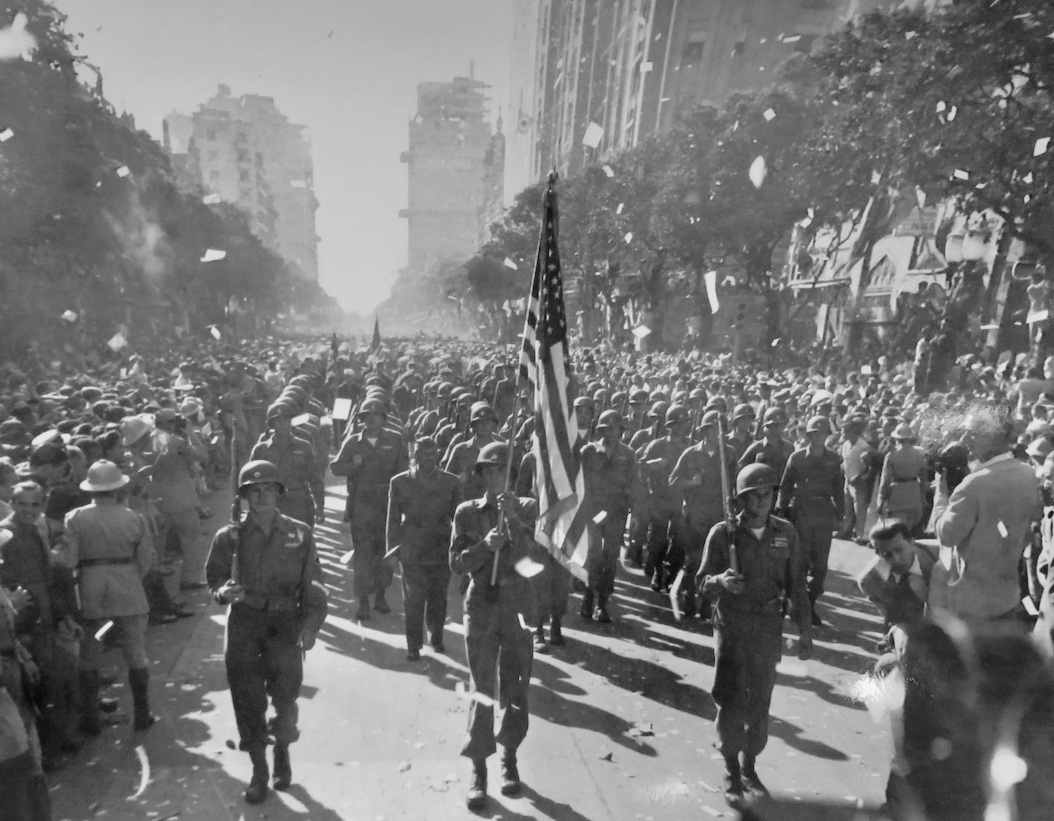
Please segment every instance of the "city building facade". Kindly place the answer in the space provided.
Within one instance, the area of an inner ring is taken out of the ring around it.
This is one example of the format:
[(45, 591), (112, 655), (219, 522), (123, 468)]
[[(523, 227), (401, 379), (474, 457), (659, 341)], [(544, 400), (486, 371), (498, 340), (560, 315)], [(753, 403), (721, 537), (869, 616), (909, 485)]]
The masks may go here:
[(234, 98), (228, 85), (220, 85), (217, 93), (192, 114), (171, 113), (164, 122), (164, 142), (178, 176), (201, 185), (207, 192), (246, 210), (254, 231), (264, 244), (282, 256), (307, 281), (318, 282), (317, 236), (315, 229), (315, 210), (319, 207), (313, 191), (313, 168), (310, 139), (305, 126), (291, 123), (270, 97), (247, 94)]

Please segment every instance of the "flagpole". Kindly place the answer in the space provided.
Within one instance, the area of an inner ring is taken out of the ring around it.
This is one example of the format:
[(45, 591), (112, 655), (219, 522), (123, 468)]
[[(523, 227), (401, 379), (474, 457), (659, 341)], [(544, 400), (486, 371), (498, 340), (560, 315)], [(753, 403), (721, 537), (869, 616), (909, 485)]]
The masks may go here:
[[(503, 489), (503, 493), (508, 492), (511, 481), (513, 448), (517, 422), (521, 403), (520, 392), (524, 374), (524, 367), (517, 367), (517, 373), (514, 408), (507, 441), (508, 452)], [(545, 223), (551, 196), (558, 176), (555, 170), (549, 173), (546, 191), (543, 195), (542, 211), (543, 217), (539, 240), (539, 247), (536, 256), (541, 254), (541, 250), (546, 236), (546, 227)], [(491, 576), (491, 586), (497, 585), (498, 559), (495, 553)], [(504, 511), (499, 506), (499, 511), (496, 529), (501, 530), (505, 527), (505, 518)], [(531, 310), (530, 298), (533, 293), (534, 282), (532, 278), (531, 292), (528, 296), (527, 316)], [(536, 263), (534, 276), (540, 276), (540, 270)], [(523, 334), (521, 335), (521, 355), (522, 351)], [(525, 316), (525, 325), (528, 320)]]

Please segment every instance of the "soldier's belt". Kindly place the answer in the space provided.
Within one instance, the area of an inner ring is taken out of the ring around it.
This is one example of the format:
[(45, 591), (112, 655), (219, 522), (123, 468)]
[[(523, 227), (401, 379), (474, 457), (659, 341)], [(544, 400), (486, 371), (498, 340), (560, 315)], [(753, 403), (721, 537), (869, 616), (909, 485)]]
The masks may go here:
[(299, 596), (291, 594), (276, 594), (268, 596), (258, 593), (247, 592), (241, 603), (255, 610), (273, 612), (296, 612), (299, 608)]
[(132, 564), (135, 560), (134, 557), (114, 557), (112, 558), (98, 558), (80, 559), (78, 562), (78, 568), (99, 566)]
[(782, 614), (782, 602), (779, 598), (761, 602), (724, 597), (718, 603), (719, 609), (742, 614), (761, 615)]

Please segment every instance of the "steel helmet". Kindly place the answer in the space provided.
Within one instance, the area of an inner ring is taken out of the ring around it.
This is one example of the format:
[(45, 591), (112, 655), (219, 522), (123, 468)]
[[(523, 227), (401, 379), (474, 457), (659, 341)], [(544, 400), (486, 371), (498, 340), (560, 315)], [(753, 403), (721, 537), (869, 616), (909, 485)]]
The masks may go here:
[(292, 417), (297, 415), (297, 409), (293, 402), (285, 399), (280, 399), (269, 405), (265, 419), (269, 422), (273, 419), (284, 416)]
[(709, 411), (718, 411), (724, 414), (727, 410), (727, 404), (725, 398), (718, 396), (713, 396), (706, 403), (704, 410)]
[(687, 421), (689, 420), (689, 415), (687, 410), (683, 405), (677, 404), (673, 404), (667, 410), (665, 416), (665, 426), (669, 427), (674, 424)]
[(596, 404), (594, 399), (588, 396), (580, 396), (575, 399), (573, 403), (573, 409), (586, 408), (591, 410), (595, 410), (595, 406)]
[(489, 403), (483, 402), (477, 402), (471, 405), (470, 418), (471, 423), (484, 419), (489, 419), (496, 422), (496, 414), (493, 408)]
[(624, 422), (618, 411), (612, 409), (603, 412), (600, 416), (596, 426), (598, 430), (616, 427), (620, 428), (624, 427)]
[(715, 426), (719, 425), (720, 413), (715, 410), (705, 411), (698, 427), (703, 428)]
[(660, 419), (664, 419), (667, 411), (669, 407), (669, 403), (666, 401), (655, 401), (648, 414), (649, 418)]
[(388, 411), (386, 406), (380, 399), (366, 399), (360, 406), (356, 415), (359, 416), (371, 413), (380, 413), (386, 416)]
[(786, 413), (779, 408), (768, 408), (765, 412), (763, 419), (763, 426), (767, 426), (773, 424), (786, 424), (787, 418)]
[(630, 394), (630, 398), (629, 400), (631, 404), (643, 404), (647, 402), (649, 398), (649, 395), (647, 391), (643, 389), (634, 389)]
[(810, 418), (807, 423), (806, 429), (806, 433), (819, 432), (830, 434), (831, 430), (830, 422), (827, 417), (817, 415)]
[(261, 460), (255, 460), (247, 463), (243, 466), (239, 474), (238, 487), (239, 492), (244, 491), (247, 487), (257, 484), (274, 483), (279, 485), (281, 492), (285, 490), (284, 484), (281, 479), (278, 468), (271, 461)]
[(741, 418), (754, 418), (756, 415), (752, 407), (747, 403), (740, 403), (735, 406), (732, 417), (733, 422)]
[(649, 399), (653, 402), (668, 402), (669, 398), (667, 392), (661, 389), (656, 389), (651, 392)]
[(508, 460), (509, 449), (507, 444), (503, 442), (492, 442), (481, 449), (477, 457), (474, 467), (477, 470), (487, 466), (505, 466)]
[(624, 391), (617, 391), (611, 395), (611, 404), (620, 406), (628, 402), (628, 394)]
[(773, 489), (780, 484), (775, 472), (769, 465), (756, 463), (747, 465), (738, 473), (736, 481), (736, 497), (753, 490), (769, 488)]

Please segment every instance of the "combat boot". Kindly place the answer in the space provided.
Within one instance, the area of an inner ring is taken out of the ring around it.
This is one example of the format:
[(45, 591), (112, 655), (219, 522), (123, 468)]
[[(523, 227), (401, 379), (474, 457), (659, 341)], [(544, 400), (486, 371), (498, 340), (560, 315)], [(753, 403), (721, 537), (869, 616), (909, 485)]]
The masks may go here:
[(610, 623), (612, 620), (607, 610), (606, 606), (607, 596), (598, 596), (597, 604), (593, 614), (593, 618), (600, 623)]
[(384, 592), (380, 592), (375, 595), (374, 606), (374, 610), (378, 613), (383, 615), (391, 613), (391, 609), (386, 601)]
[(292, 775), (288, 744), (276, 743), (274, 749), (274, 762), (272, 786), (276, 790), (285, 790), (290, 787)]
[(741, 775), (741, 781), (743, 789), (753, 797), (764, 797), (769, 795), (769, 792), (760, 780), (755, 769), (755, 759), (751, 756), (744, 756)]
[(81, 717), (79, 729), (86, 734), (92, 736), (97, 736), (101, 734), (102, 728), (99, 711), (99, 692), (100, 688), (99, 679), (99, 672), (95, 670), (80, 670), (78, 674), (81, 705)]
[(156, 722), (156, 717), (151, 714), (149, 704), (149, 670), (145, 668), (131, 668), (129, 672), (129, 681), (134, 707), (134, 730), (139, 731), (146, 730)]
[(552, 646), (564, 646), (565, 642), (562, 633), (562, 627), (560, 617), (553, 616), (551, 622), (549, 644)]
[(824, 626), (824, 622), (818, 614), (816, 608), (816, 602), (820, 594), (810, 592), (808, 597), (810, 602), (811, 612), (811, 622), (813, 627), (819, 628)]
[(516, 753), (515, 750), (510, 750), (506, 749), (503, 754), (501, 765), (501, 794), (507, 796), (513, 796), (518, 794), (521, 790), (521, 784), (518, 772)]
[(258, 751), (250, 753), (253, 767), (253, 772), (251, 780), (244, 794), (245, 801), (250, 804), (260, 804), (267, 798), (269, 773), (265, 748)]
[(730, 807), (737, 808), (741, 806), (744, 795), (744, 788), (739, 760), (734, 757), (725, 757), (725, 770), (723, 783), (724, 789), (724, 800)]
[(580, 610), (580, 615), (583, 619), (590, 620), (593, 618), (593, 611), (594, 593), (592, 589), (588, 588), (583, 592), (582, 604)]
[(359, 606), (356, 618), (360, 622), (369, 620), (371, 615), (369, 601), (365, 596), (359, 599)]
[(540, 624), (535, 631), (533, 643), (534, 652), (541, 654), (547, 654), (550, 652), (545, 640), (544, 631), (544, 627)]
[(478, 810), (482, 808), (486, 802), (487, 794), (487, 772), (485, 759), (477, 759), (473, 761), (473, 770), (472, 781), (466, 796), (466, 805), (469, 810)]

